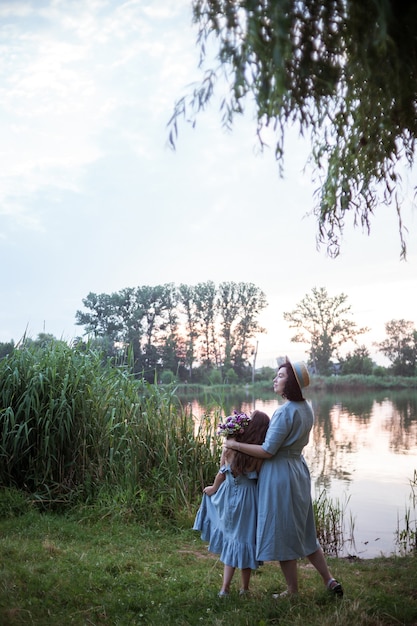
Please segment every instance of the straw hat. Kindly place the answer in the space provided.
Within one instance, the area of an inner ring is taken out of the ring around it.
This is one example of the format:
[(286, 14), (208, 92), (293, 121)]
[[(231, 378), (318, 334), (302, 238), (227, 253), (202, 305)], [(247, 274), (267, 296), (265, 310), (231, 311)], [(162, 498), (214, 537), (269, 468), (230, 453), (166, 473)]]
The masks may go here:
[(310, 379), (306, 364), (303, 361), (298, 362), (290, 363), (299, 386), (301, 390), (302, 389), (310, 384)]

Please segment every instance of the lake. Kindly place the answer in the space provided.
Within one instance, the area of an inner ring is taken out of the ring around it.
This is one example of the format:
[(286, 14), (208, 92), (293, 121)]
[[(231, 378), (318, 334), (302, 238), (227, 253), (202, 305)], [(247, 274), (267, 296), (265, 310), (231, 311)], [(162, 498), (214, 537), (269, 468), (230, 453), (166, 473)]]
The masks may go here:
[[(345, 545), (343, 555), (351, 555), (366, 558), (399, 553), (395, 531), (405, 529), (405, 517), (407, 510), (411, 510), (412, 529), (415, 528), (415, 511), (411, 500), (412, 492), (411, 485), (417, 465), (417, 392), (409, 391), (370, 392), (354, 390), (338, 394), (310, 392), (304, 394), (314, 409), (315, 421), (308, 446), (303, 451), (310, 469), (312, 480), (312, 496), (316, 500), (324, 489), (326, 496), (344, 509)], [(256, 407), (271, 416), (281, 400), (273, 395), (266, 398), (252, 398), (248, 395), (221, 399), (226, 415), (235, 409), (249, 413)], [(200, 399), (189, 399), (193, 415), (198, 419), (208, 410)], [(348, 541), (353, 532), (353, 541)], [(213, 410), (213, 400), (209, 406)]]

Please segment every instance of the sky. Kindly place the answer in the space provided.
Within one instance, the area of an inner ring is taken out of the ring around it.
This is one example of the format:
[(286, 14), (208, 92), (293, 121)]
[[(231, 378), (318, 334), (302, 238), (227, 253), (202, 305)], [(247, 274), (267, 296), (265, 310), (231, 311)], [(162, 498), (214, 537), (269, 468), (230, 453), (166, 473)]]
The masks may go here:
[(281, 179), (271, 148), (260, 154), (255, 133), (256, 127), (250, 113), (237, 120), (231, 133), (222, 129), (216, 104), (198, 118), (196, 128), (181, 124), (175, 152), (168, 147), (168, 124), (176, 100), (187, 93), (187, 86), (200, 78), (195, 28), (190, 17), (192, 0), (1, 0), (0, 13), (0, 342), (19, 341), (25, 332), (34, 339), (42, 331), (68, 341), (84, 332), (75, 322), (76, 310), (84, 310), (82, 300), (90, 293), (113, 293), (127, 287), (171, 283), (192, 285), (210, 280), (253, 283), (265, 293), (268, 305), (259, 320), (267, 331), (258, 337), (257, 365), (275, 366), (277, 357), (286, 354), (292, 359), (306, 359), (308, 346), (291, 342), (293, 332), (282, 317), (315, 288), (325, 287), (330, 297), (346, 294), (353, 322), (370, 330), (360, 338), (377, 362), (386, 364), (373, 345), (385, 339), (385, 323), (395, 318), (416, 322), (417, 252), (416, 216), (412, 206), (412, 181), (403, 187), (403, 219), (407, 228), (407, 261), (402, 261), (395, 208), (379, 206), (372, 221), (370, 236), (347, 221), (340, 254), (335, 260), (316, 247), (317, 223), (311, 212), (314, 208), (315, 174), (306, 166), (310, 145), (290, 128), (285, 145), (284, 174)]

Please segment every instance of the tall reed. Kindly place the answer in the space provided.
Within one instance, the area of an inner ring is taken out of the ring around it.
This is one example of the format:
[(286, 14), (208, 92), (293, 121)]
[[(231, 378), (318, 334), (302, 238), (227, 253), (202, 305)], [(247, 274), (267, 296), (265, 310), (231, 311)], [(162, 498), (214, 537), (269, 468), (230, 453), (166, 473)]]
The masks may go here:
[(349, 500), (348, 498), (343, 506), (338, 498), (334, 501), (327, 498), (325, 491), (322, 491), (317, 499), (313, 501), (313, 506), (316, 524), (318, 540), (326, 553), (333, 556), (338, 556), (343, 548), (345, 548), (347, 543), (355, 544), (353, 536), (354, 530), (354, 520), (350, 519), (350, 536), (347, 541), (345, 537), (345, 522), (344, 515)]
[(410, 553), (417, 554), (417, 470), (414, 470), (414, 475), (410, 482), (411, 491), (410, 498), (411, 503), (409, 507), (406, 507), (402, 529), (400, 526), (400, 520), (397, 521), (396, 542), (399, 547), (401, 552), (405, 554)]
[(74, 501), (93, 502), (103, 490), (115, 500), (122, 493), (139, 512), (156, 501), (160, 511), (170, 516), (190, 504), (201, 490), (201, 484), (213, 476), (217, 465), (217, 449), (212, 447), (208, 426), (196, 433), (193, 417), (179, 406), (172, 389), (164, 390), (133, 378), (127, 369), (117, 368), (93, 351), (81, 351), (58, 341), (43, 347), (31, 346), (16, 350), (0, 362), (0, 485), (7, 487), (17, 487), (31, 493), (34, 498), (45, 504), (67, 504)]

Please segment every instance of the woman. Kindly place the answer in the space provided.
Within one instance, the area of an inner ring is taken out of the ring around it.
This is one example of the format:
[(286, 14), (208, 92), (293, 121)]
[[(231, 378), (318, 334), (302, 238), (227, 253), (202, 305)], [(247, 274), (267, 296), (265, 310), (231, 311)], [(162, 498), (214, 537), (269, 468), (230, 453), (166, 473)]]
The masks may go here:
[(274, 412), (265, 440), (261, 445), (255, 445), (240, 443), (231, 439), (225, 441), (224, 446), (264, 460), (258, 483), (257, 551), (256, 555), (257, 561), (267, 561), (278, 560), (287, 584), (287, 590), (280, 594), (274, 594), (274, 597), (298, 593), (297, 559), (307, 557), (320, 574), (328, 590), (336, 596), (343, 597), (343, 589), (340, 583), (331, 576), (322, 550), (317, 539), (311, 495), (311, 482), (309, 470), (301, 451), (309, 440), (309, 436), (314, 420), (312, 409), (303, 397), (301, 390), (309, 384), (309, 377), (306, 365), (302, 362), (292, 363), (287, 359), (280, 367), (274, 380), (274, 392), (288, 400)]
[[(251, 572), (259, 566), (256, 556), (257, 488), (258, 473), (263, 461), (233, 450), (223, 450), (220, 469), (212, 485), (205, 487), (202, 503), (196, 517), (193, 529), (201, 531), (201, 538), (209, 543), (208, 550), (220, 555), (220, 560), (224, 563), (223, 581), (219, 597), (229, 596), (232, 579), (236, 568), (241, 568), (241, 583), (240, 594), (244, 596), (249, 590)], [(232, 416), (228, 417), (220, 434), (230, 437), (235, 437), (235, 441), (246, 442), (260, 445), (264, 441), (270, 421), (268, 416), (260, 411), (254, 411), (249, 419), (248, 415), (236, 413)]]

